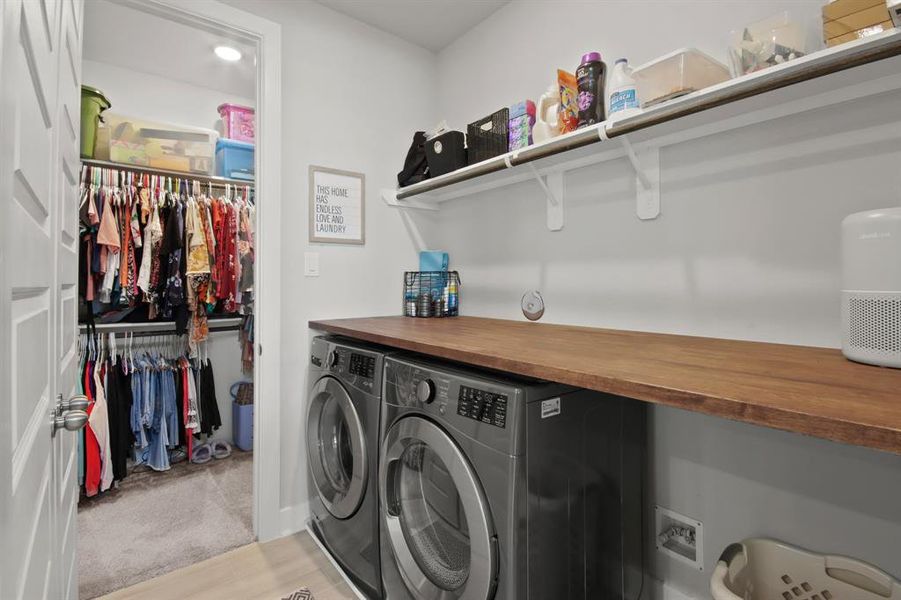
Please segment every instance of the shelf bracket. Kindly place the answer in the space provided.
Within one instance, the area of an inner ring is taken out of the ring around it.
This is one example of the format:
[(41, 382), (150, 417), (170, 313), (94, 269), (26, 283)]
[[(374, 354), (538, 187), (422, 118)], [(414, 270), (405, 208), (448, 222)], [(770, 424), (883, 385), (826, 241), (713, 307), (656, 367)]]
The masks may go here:
[(555, 172), (542, 176), (537, 169), (532, 163), (526, 163), (530, 169), (535, 179), (546, 195), (547, 207), (547, 226), (550, 231), (558, 231), (562, 230), (564, 223), (564, 205), (563, 172)]
[(653, 146), (643, 148), (636, 152), (629, 140), (623, 135), (621, 141), (627, 157), (636, 175), (636, 212), (639, 219), (644, 220), (656, 219), (660, 213), (660, 188), (659, 147)]
[(399, 200), (397, 197), (397, 191), (390, 189), (381, 189), (381, 197), (386, 205), (396, 208), (411, 209), (431, 211), (437, 211), (440, 209), (436, 206), (425, 203), (415, 200)]

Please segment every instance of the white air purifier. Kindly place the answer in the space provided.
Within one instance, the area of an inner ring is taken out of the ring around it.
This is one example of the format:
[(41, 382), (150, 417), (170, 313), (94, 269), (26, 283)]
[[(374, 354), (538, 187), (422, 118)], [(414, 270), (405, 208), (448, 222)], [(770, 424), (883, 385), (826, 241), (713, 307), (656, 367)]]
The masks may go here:
[(842, 349), (845, 356), (853, 361), (888, 367), (901, 368), (901, 207), (876, 210), (852, 214), (842, 221)]

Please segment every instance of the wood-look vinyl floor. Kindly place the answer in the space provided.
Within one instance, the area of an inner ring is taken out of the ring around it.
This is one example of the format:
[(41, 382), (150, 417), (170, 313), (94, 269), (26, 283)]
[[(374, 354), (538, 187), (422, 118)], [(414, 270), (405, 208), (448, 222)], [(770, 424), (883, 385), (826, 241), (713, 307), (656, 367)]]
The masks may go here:
[(308, 587), (316, 600), (356, 600), (356, 596), (329, 560), (322, 552), (307, 532), (302, 532), (265, 543), (253, 543), (204, 561), (115, 592), (102, 598), (109, 600), (157, 600), (161, 599), (208, 600), (278, 600), (302, 587)]

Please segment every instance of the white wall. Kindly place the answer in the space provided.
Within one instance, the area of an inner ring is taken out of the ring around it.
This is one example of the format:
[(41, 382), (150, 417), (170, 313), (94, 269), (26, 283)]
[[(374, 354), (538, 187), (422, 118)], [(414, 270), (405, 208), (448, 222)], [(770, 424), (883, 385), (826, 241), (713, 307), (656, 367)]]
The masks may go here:
[[(394, 187), (414, 130), (434, 123), (435, 55), (312, 2), (284, 3), (262, 3), (249, 0), (226, 0), (229, 4), (279, 23), (282, 27), (283, 53), (283, 231), (283, 318), (281, 436), (281, 502), (285, 532), (301, 528), (307, 516), (306, 456), (304, 439), (310, 319), (392, 314), (399, 314), (403, 270), (415, 267), (417, 259), (398, 212), (385, 206), (378, 195), (381, 188)], [(311, 164), (365, 173), (366, 242), (364, 246), (314, 245), (308, 244), (308, 168)], [(303, 258), (306, 251), (319, 252), (321, 277), (303, 277)]]
[(83, 84), (101, 89), (112, 105), (109, 112), (122, 115), (175, 124), (214, 129), (219, 118), (217, 108), (221, 104), (227, 102), (255, 108), (256, 100), (177, 81), (98, 61), (83, 60)]
[[(247, 106), (255, 106), (254, 100), (180, 82), (102, 62), (84, 60), (83, 65), (83, 83), (101, 90), (113, 105), (109, 112), (161, 122), (214, 129), (218, 118), (217, 107), (226, 101)], [(229, 389), (234, 382), (249, 379), (241, 372), (241, 354), (237, 332), (212, 332), (209, 341), (209, 353), (213, 366), (218, 404), (223, 425), (210, 438), (232, 441), (232, 404)]]
[[(624, 159), (571, 171), (566, 177), (566, 225), (560, 233), (545, 228), (545, 200), (533, 181), (447, 203), (437, 215), (416, 215), (430, 247), (448, 251), (464, 282), (460, 307), (465, 314), (520, 319), (519, 298), (526, 289), (540, 289), (548, 305), (543, 321), (560, 323), (829, 346), (839, 346), (839, 223), (846, 214), (901, 203), (901, 93), (890, 94), (670, 147), (661, 150), (662, 216), (646, 223), (635, 218), (634, 177)], [(728, 542), (764, 534), (821, 551), (850, 554), (871, 561), (901, 578), (901, 502), (901, 457), (661, 407), (650, 410), (648, 518), (655, 502), (705, 522), (704, 573), (698, 573), (655, 553), (650, 534), (647, 541), (650, 572), (670, 585), (698, 597), (709, 597), (708, 578), (719, 554)], [(766, 2), (512, 2), (439, 54), (439, 117), (458, 127), (526, 96), (538, 99), (559, 66), (574, 70), (582, 52), (596, 49), (609, 59), (624, 55), (638, 63), (683, 46), (694, 45), (724, 59), (725, 32), (786, 5), (818, 11), (820, 3)]]

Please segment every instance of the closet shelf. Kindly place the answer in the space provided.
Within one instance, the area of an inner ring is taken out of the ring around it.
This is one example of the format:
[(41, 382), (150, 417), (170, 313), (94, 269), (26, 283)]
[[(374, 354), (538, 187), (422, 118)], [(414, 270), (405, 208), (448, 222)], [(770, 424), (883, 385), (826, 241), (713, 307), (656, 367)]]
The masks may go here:
[(460, 316), (442, 319), (387, 317), (310, 321), (309, 328), (497, 370), (568, 384), (724, 418), (901, 454), (901, 371), (850, 362), (836, 349), (570, 326)]
[(118, 163), (108, 161), (89, 159), (82, 159), (82, 164), (86, 166), (91, 166), (100, 168), (113, 169), (151, 175), (157, 175), (176, 179), (194, 181), (216, 185), (232, 185), (240, 187), (250, 186), (253, 189), (255, 182), (246, 180), (229, 178), (176, 171), (156, 169), (134, 165)]
[(640, 219), (654, 219), (659, 213), (659, 148), (828, 106), (845, 103), (901, 88), (901, 30), (896, 28), (877, 35), (820, 51), (774, 67), (733, 79), (723, 83), (650, 108), (635, 116), (606, 122), (580, 130), (396, 190), (382, 190), (382, 198), (386, 204), (398, 208), (436, 210), (442, 202), (535, 179), (547, 196), (549, 229), (556, 230), (563, 228), (563, 197), (562, 174), (566, 171), (625, 157), (636, 171), (636, 210)]
[[(94, 326), (98, 334), (113, 333), (129, 333), (150, 335), (171, 333), (175, 331), (175, 323), (170, 321), (139, 322), (99, 323)], [(237, 330), (241, 328), (243, 321), (243, 317), (230, 317), (226, 318), (211, 318), (207, 321), (210, 332)], [(79, 328), (80, 333), (87, 333), (89, 329), (88, 324), (80, 323)]]

